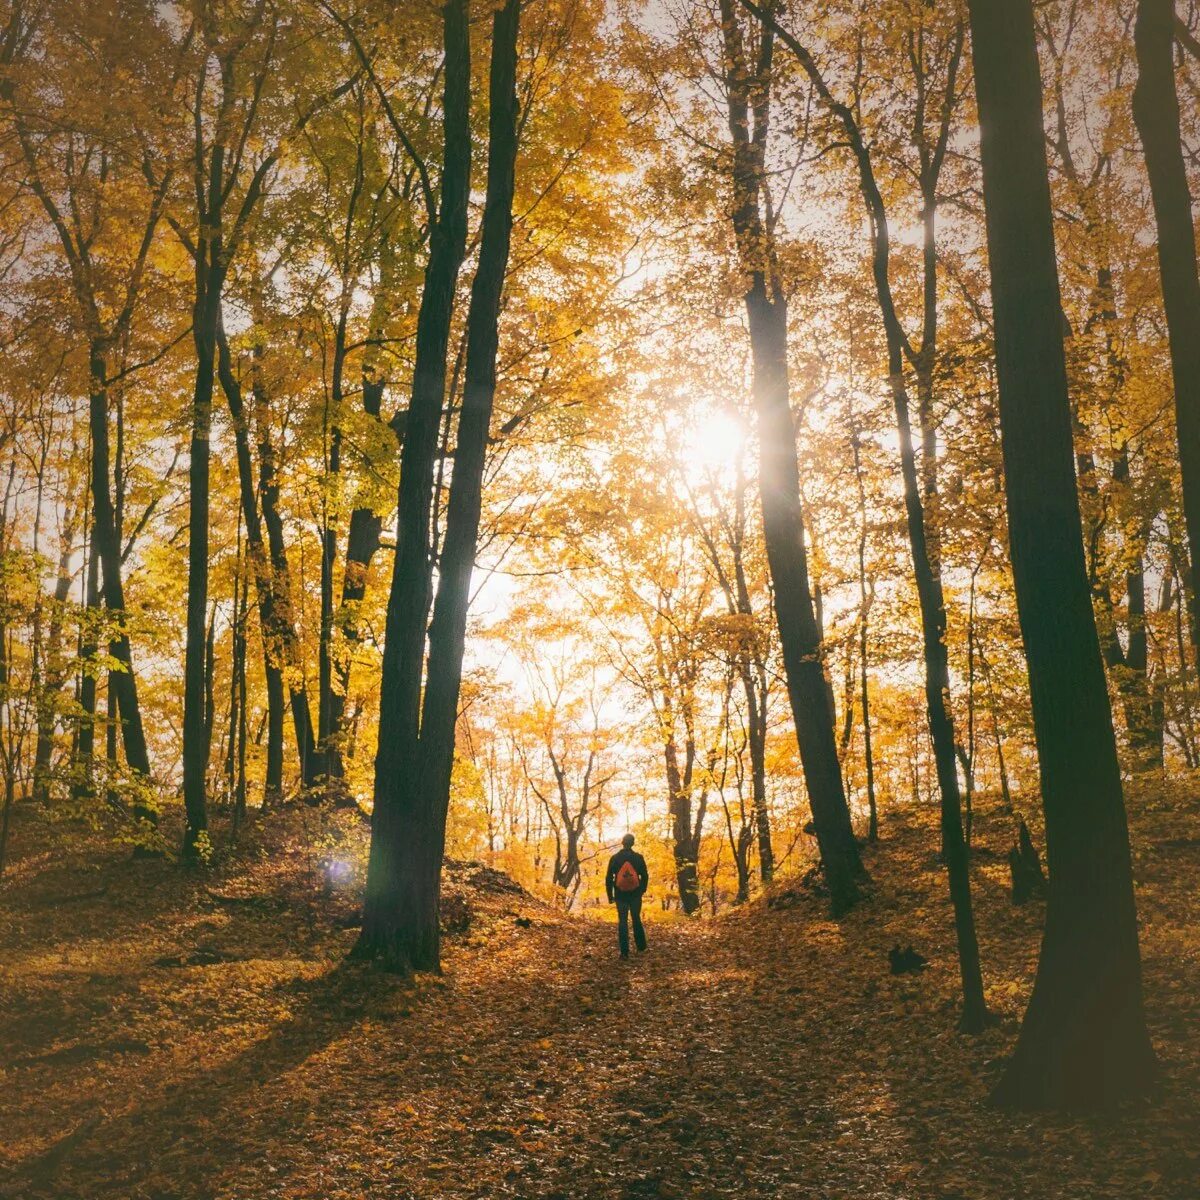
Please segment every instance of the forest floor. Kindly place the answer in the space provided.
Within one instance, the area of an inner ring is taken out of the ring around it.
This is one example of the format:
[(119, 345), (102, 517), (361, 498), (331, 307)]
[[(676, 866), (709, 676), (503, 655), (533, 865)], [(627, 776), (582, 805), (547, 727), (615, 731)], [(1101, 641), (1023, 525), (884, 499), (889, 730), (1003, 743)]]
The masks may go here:
[[(0, 896), (0, 1196), (44, 1200), (324, 1200), (413, 1198), (756, 1197), (901, 1200), (1193, 1198), (1200, 1194), (1200, 955), (1196, 930), (1200, 803), (1136, 796), (1132, 799), (1149, 1016), (1167, 1076), (1162, 1103), (1106, 1120), (996, 1113), (984, 1101), (1016, 1034), (1036, 960), (1042, 906), (1010, 907), (1003, 856), (1010, 834), (999, 818), (982, 820), (974, 875), (988, 997), (1002, 1023), (979, 1038), (955, 1033), (957, 977), (943, 871), (936, 866), (933, 813), (909, 809), (893, 816), (870, 855), (874, 900), (835, 924), (816, 895), (778, 889), (773, 906), (758, 902), (719, 920), (649, 920), (650, 952), (620, 963), (611, 922), (558, 915), (498, 875), (467, 864), (450, 871), (448, 914), (466, 929), (448, 940), (444, 975), (404, 982), (343, 961), (352, 940), (353, 888), (334, 883), (311, 842), (319, 836), (333, 862), (362, 832), (311, 813), (280, 814), (200, 879), (165, 861), (130, 861), (127, 854), (21, 817), (14, 831), (14, 858)], [(921, 975), (891, 976), (886, 950), (911, 941), (932, 963)]]

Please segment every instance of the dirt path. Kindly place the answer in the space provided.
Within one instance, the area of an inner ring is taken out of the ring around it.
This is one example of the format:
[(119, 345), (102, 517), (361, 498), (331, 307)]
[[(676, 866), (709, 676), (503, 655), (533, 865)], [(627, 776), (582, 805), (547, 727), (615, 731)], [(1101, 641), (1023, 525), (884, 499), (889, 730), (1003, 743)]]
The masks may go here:
[(338, 967), (295, 989), (292, 1011), (273, 1034), (226, 1061), (214, 1045), (215, 1067), (91, 1130), (69, 1149), (55, 1175), (56, 1195), (172, 1198), (337, 1197), (554, 1197), (894, 1195), (900, 1177), (862, 1144), (840, 1159), (835, 1147), (871, 1137), (859, 1064), (834, 1065), (822, 1050), (831, 1013), (814, 1006), (788, 972), (765, 975), (757, 964), (761, 938), (740, 955), (735, 940), (704, 927), (651, 924), (652, 949), (624, 964), (616, 956), (613, 926), (581, 919), (494, 932), (481, 962), (475, 947), (451, 956), (446, 977), (411, 990), (354, 968)]
[[(816, 898), (785, 911), (754, 910), (715, 923), (649, 923), (650, 951), (621, 963), (611, 923), (563, 918), (505, 896), (448, 952), (446, 975), (409, 985), (342, 962), (353, 933), (323, 926), (301, 907), (216, 913), (183, 906), (171, 926), (127, 918), (128, 899), (109, 897), (113, 915), (80, 912), (66, 949), (26, 952), (9, 980), (44, 1007), (56, 995), (53, 1030), (33, 1025), (0, 1081), (9, 1172), (0, 1195), (44, 1200), (298, 1200), (490, 1198), (776, 1197), (891, 1200), (1101, 1200), (1108, 1197), (1194, 1197), (1199, 1159), (1186, 1106), (1195, 1099), (1194, 1076), (1173, 1071), (1168, 1107), (1108, 1123), (997, 1114), (981, 1103), (1015, 1028), (1024, 992), (992, 990), (1006, 1023), (978, 1040), (956, 1035), (953, 961), (944, 942), (923, 942), (935, 964), (922, 976), (889, 976), (885, 950), (910, 923), (909, 909), (928, 905), (930, 925), (944, 917), (936, 873), (903, 895), (891, 893), (881, 864), (875, 903), (838, 925), (826, 920)], [(1036, 949), (1036, 914), (1015, 914), (985, 885), (980, 905), (995, 982), (1001, 946), (1026, 971)], [(154, 951), (194, 943), (215, 932), (234, 953), (229, 961), (172, 969), (152, 966)]]

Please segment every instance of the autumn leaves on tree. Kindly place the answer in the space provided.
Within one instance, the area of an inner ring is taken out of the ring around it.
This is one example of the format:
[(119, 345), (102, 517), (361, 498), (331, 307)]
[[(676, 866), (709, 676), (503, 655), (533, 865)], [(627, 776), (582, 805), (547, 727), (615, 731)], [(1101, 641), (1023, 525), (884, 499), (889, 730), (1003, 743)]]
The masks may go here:
[(1198, 38), (1169, 0), (918, 2), (459, 0), (410, 4), (210, 0), (188, 5), (7, 0), (0, 25), (0, 336), (5, 423), (0, 430), (0, 747), (5, 775), (4, 826), (26, 796), (41, 813), (109, 820), (141, 855), (175, 854), (201, 872), (221, 843), (291, 800), (369, 815), (371, 838), (356, 959), (402, 973), (440, 969), (443, 861), (485, 859), (574, 913), (596, 903), (606, 847), (634, 827), (668, 906), (691, 918), (808, 880), (838, 919), (873, 900), (869, 864), (887, 851), (888, 812), (933, 807), (961, 983), (960, 1028), (976, 1034), (993, 1024), (976, 915), (975, 814), (997, 812), (1032, 878), (1043, 831), (1049, 872), (1045, 936), (1029, 1011), (996, 1098), (1023, 1107), (1107, 1106), (1153, 1093), (1159, 1074), (1146, 1028), (1123, 780), (1200, 767), (1200, 286), (1191, 203)]

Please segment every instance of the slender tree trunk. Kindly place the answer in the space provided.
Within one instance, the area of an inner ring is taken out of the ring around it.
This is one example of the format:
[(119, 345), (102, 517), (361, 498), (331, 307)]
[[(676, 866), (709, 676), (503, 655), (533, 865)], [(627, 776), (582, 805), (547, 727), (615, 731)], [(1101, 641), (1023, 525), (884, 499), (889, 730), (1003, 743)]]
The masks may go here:
[(1171, 355), (1183, 499), (1190, 563), (1189, 584), (1193, 648), (1200, 667), (1200, 288), (1191, 202), (1181, 142), (1180, 113), (1174, 71), (1175, 0), (1139, 0), (1135, 32), (1138, 78), (1133, 95), (1133, 114), (1143, 145), (1157, 227), (1159, 264)]
[[(924, 517), (909, 424), (900, 363), (889, 362), (899, 435), (907, 520), (922, 622), (925, 675), (926, 707), (940, 793), (942, 852), (947, 868), (954, 915), (964, 1001), (962, 1028), (967, 1032), (980, 1032), (989, 1018), (985, 1002), (970, 887), (969, 856), (962, 820), (962, 806), (956, 758), (956, 738), (949, 703), (949, 676), (944, 599), (941, 586), (928, 558)], [(897, 345), (889, 356), (894, 359), (900, 355)]]
[(1125, 654), (1125, 667), (1129, 677), (1122, 691), (1132, 765), (1135, 770), (1161, 770), (1163, 766), (1163, 738), (1161, 720), (1161, 706), (1156, 700), (1149, 670), (1149, 644), (1146, 609), (1144, 553), (1140, 542), (1132, 554), (1126, 575), (1128, 645)]
[(1003, 811), (1007, 815), (1012, 815), (1013, 811), (1012, 797), (1006, 761), (1003, 748), (1003, 740), (1000, 733), (998, 707), (990, 666), (981, 648), (979, 653), (980, 663), (988, 693), (988, 704), (999, 778)]
[(692, 807), (694, 743), (689, 739), (685, 752), (685, 767), (680, 767), (677, 741), (672, 734), (664, 744), (664, 756), (669, 793), (668, 808), (672, 824), (672, 847), (680, 906), (686, 915), (694, 915), (701, 906), (698, 878), (697, 846), (693, 834), (693, 814)]
[(79, 714), (73, 756), (73, 797), (77, 800), (92, 796), (94, 792), (94, 751), (97, 683), (96, 678), (98, 646), (98, 624), (100, 617), (99, 555), (93, 538), (90, 545), (85, 541), (84, 553), (86, 561), (83, 627), (79, 656), (81, 675), (79, 686)]
[[(103, 599), (115, 626), (108, 650), (119, 665), (113, 683), (120, 713), (126, 764), (143, 785), (148, 785), (150, 772), (148, 755), (128, 634), (125, 623), (125, 604), (121, 570), (121, 552), (110, 491), (110, 477), (106, 348), (102, 342), (94, 342), (90, 349), (89, 421), (92, 449), (91, 480), (94, 552), (100, 561)], [(151, 827), (158, 822), (155, 811), (139, 798), (134, 810), (139, 820)]]
[(859, 431), (856, 427), (852, 432), (852, 448), (858, 494), (859, 522), (858, 556), (860, 603), (859, 636), (860, 684), (867, 799), (869, 816), (867, 841), (873, 845), (878, 839), (878, 811), (875, 781), (869, 694), (869, 621), (874, 599), (874, 581), (869, 582), (866, 566), (866, 552), (868, 532), (866, 498), (861, 459), (861, 447)]
[(279, 483), (275, 449), (270, 430), (266, 397), (260, 376), (255, 380), (254, 389), (259, 425), (259, 492), (263, 525), (266, 530), (272, 600), (271, 610), (283, 666), (294, 677), (287, 682), (302, 784), (307, 792), (315, 786), (320, 765), (306, 687), (294, 679), (300, 668), (301, 653), (292, 606), (291, 582), (283, 521), (279, 506)]
[(70, 595), (72, 581), (71, 560), (75, 548), (72, 544), (75, 530), (75, 517), (69, 515), (64, 524), (46, 645), (44, 684), (38, 699), (37, 735), (33, 773), (33, 797), (42, 804), (49, 802), (55, 729), (57, 723), (59, 701), (66, 677), (62, 656), (63, 614)]
[(199, 214), (203, 226), (195, 269), (196, 297), (193, 309), (193, 336), (197, 365), (193, 391), (189, 473), (189, 533), (183, 729), (183, 781), (185, 820), (182, 854), (185, 862), (195, 863), (207, 828), (207, 774), (210, 740), (206, 732), (206, 661), (208, 598), (210, 447), (216, 344), (222, 286), (220, 208), (223, 175), (222, 150), (218, 144), (212, 152), (209, 212)]
[(765, 884), (770, 883), (774, 873), (774, 856), (766, 784), (766, 743), (767, 725), (765, 672), (759, 672), (757, 688), (752, 665), (747, 661), (744, 665), (743, 684), (747, 705), (748, 746), (751, 762), (751, 802), (759, 859), (760, 880)]
[[(373, 503), (360, 501), (353, 508), (349, 517), (340, 606), (336, 615), (345, 652), (333, 663), (337, 681), (330, 698), (330, 723), (334, 742), (341, 748), (347, 738), (345, 711), (349, 696), (354, 655), (361, 642), (359, 611), (365, 595), (371, 562), (380, 544), (382, 517)], [(364, 354), (361, 385), (363, 411), (378, 422), (386, 382), (381, 372), (380, 353), (389, 298), (394, 286), (394, 252), (386, 242), (381, 249), (378, 283), (370, 323), (370, 337)], [(402, 439), (403, 417), (391, 424), (397, 437)]]
[(1042, 113), (1042, 94), (1031, 0), (969, 0), (979, 116), (1011, 559), (1026, 657), (1041, 776), (1050, 880), (1045, 931), (1035, 987), (1014, 1054), (994, 1094), (996, 1101), (1017, 1107), (1098, 1108), (1147, 1093), (1156, 1083), (1157, 1067), (1145, 1024), (1128, 833), (1108, 695), (1088, 588), (1076, 481)]
[[(940, 573), (940, 554), (936, 532), (931, 535), (922, 495), (937, 500), (936, 437), (932, 420), (932, 385), (937, 325), (935, 200), (938, 166), (931, 166), (923, 178), (924, 220), (924, 329), (920, 353), (916, 354), (923, 452), (923, 479), (919, 476), (911, 429), (909, 400), (905, 378), (905, 338), (894, 304), (889, 275), (890, 241), (886, 209), (875, 178), (869, 152), (852, 110), (834, 100), (809, 51), (769, 19), (772, 27), (801, 63), (829, 110), (843, 125), (858, 168), (860, 188), (870, 221), (872, 236), (872, 271), (886, 339), (889, 380), (898, 429), (906, 516), (922, 625), (927, 715), (940, 793), (942, 851), (949, 879), (964, 1000), (962, 1029), (978, 1033), (988, 1021), (970, 891), (969, 856), (963, 830), (953, 719), (950, 707), (945, 605)], [(953, 91), (955, 71), (952, 67), (947, 86)]]
[(320, 759), (319, 773), (324, 776), (327, 793), (335, 791), (330, 781), (341, 779), (343, 773), (341, 748), (336, 739), (337, 723), (335, 719), (333, 645), (335, 626), (334, 588), (337, 557), (342, 459), (342, 408), (349, 298), (348, 286), (345, 282), (335, 335), (328, 418), (328, 449), (322, 519), (322, 548), (320, 570), (320, 624), (318, 654), (318, 751)]
[(757, 71), (759, 97), (753, 111), (754, 126), (751, 132), (750, 86), (734, 0), (721, 0), (721, 13), (725, 44), (726, 90), (733, 150), (732, 177), (734, 193), (732, 220), (741, 265), (749, 279), (745, 297), (753, 364), (753, 392), (758, 421), (760, 493), (765, 541), (789, 697), (821, 861), (835, 914), (844, 913), (860, 899), (860, 882), (865, 877), (853, 831), (841, 773), (824, 661), (809, 576), (787, 364), (787, 306), (770, 245), (770, 233), (761, 216), (764, 147), (767, 134), (772, 35), (765, 28)]
[(236, 785), (236, 746), (240, 715), (239, 705), (240, 701), (239, 674), (245, 670), (245, 652), (244, 635), (240, 625), (244, 576), (241, 511), (239, 507), (237, 520), (235, 569), (231, 619), (231, 664), (227, 732), (224, 767), (226, 798), (232, 804)]
[(240, 383), (234, 373), (229, 347), (222, 328), (218, 325), (217, 337), (219, 378), (226, 398), (234, 430), (242, 517), (246, 532), (246, 558), (254, 578), (262, 643), (267, 701), (266, 724), (267, 747), (263, 805), (269, 807), (283, 796), (285, 697), (283, 673), (284, 648), (275, 601), (275, 584), (265, 545), (255, 485), (248, 424)]
[(430, 590), (430, 519), (438, 435), (445, 399), (446, 359), (458, 277), (465, 251), (471, 153), (470, 123), (470, 60), (467, 0), (448, 0), (443, 10), (445, 50), (443, 120), (444, 141), (440, 207), (430, 233), (430, 248), (418, 320), (412, 389), (401, 453), (397, 539), (387, 613), (381, 679), (378, 747), (375, 764), (375, 796), (362, 929), (353, 956), (378, 959), (388, 969), (436, 968), (439, 962), (438, 908), (441, 862), (427, 798), (417, 778), (420, 696)]
[(878, 808), (874, 768), (874, 761), (868, 687), (869, 675), (868, 649), (869, 645), (867, 618), (865, 614), (860, 624), (860, 659), (863, 732), (867, 798), (868, 802), (868, 842), (874, 844), (878, 839)]
[(244, 821), (246, 812), (246, 757), (248, 728), (247, 659), (248, 583), (245, 573), (246, 560), (241, 546), (241, 526), (239, 521), (237, 571), (235, 582), (232, 628), (231, 632), (232, 648), (228, 776), (229, 791), (233, 809), (233, 827), (236, 834)]
[(118, 750), (118, 729), (120, 723), (117, 704), (117, 696), (113, 678), (115, 673), (110, 671), (107, 675), (107, 682), (105, 700), (106, 713), (105, 726), (105, 748), (107, 801), (111, 807), (117, 808), (121, 802), (117, 785), (120, 773)]

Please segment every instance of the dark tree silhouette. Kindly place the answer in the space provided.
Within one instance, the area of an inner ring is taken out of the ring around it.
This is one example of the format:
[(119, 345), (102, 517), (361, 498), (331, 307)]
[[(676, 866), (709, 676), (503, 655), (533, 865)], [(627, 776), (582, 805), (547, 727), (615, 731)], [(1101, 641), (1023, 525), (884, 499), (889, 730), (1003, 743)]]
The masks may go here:
[(1135, 32), (1138, 78), (1133, 97), (1133, 114), (1144, 148), (1158, 235), (1158, 255), (1171, 356), (1184, 509), (1190, 565), (1190, 596), (1193, 646), (1200, 657), (1200, 287), (1190, 195), (1180, 135), (1180, 112), (1174, 73), (1175, 11), (1173, 0), (1139, 0)]
[(1139, 948), (1127, 826), (1110, 706), (1088, 587), (1075, 476), (1059, 290), (1041, 108), (1042, 95), (1031, 0), (970, 0), (970, 9), (994, 314), (1000, 417), (1014, 583), (1027, 661), (1041, 776), (1050, 880), (1044, 937), (1035, 985), (1015, 1052), (993, 1096), (998, 1102), (1024, 1108), (1098, 1108), (1147, 1093), (1156, 1080), (1156, 1063), (1144, 1021)]

